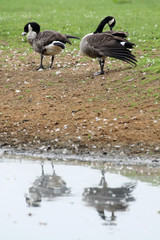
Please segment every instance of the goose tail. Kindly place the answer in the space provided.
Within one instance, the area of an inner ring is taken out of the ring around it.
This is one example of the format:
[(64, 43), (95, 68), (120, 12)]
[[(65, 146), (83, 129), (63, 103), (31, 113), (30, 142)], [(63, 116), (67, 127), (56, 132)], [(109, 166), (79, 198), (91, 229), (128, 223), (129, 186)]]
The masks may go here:
[(137, 65), (137, 61), (135, 55), (132, 54), (130, 50), (124, 47), (120, 48), (110, 48), (110, 52), (109, 56), (114, 58), (119, 59), (128, 63), (132, 65), (136, 65), (135, 66)]
[(68, 38), (80, 39), (81, 38), (71, 35), (64, 35)]

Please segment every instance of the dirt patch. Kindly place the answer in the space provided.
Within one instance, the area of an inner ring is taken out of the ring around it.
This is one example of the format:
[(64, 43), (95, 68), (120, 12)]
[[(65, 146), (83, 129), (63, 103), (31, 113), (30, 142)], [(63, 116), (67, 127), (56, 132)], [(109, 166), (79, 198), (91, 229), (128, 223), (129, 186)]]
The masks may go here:
[[(35, 71), (40, 61), (39, 54), (26, 52), (23, 54), (9, 49), (8, 52), (1, 51), (2, 60), (0, 67), (0, 93), (1, 97), (0, 110), (0, 138), (1, 146), (10, 146), (16, 148), (27, 149), (31, 148), (42, 149), (44, 145), (49, 152), (55, 149), (68, 149), (77, 154), (89, 151), (95, 152), (99, 151), (104, 154), (111, 153), (115, 154), (136, 155), (146, 154), (151, 155), (155, 154), (158, 156), (160, 152), (160, 119), (159, 102), (156, 98), (159, 84), (159, 78), (152, 81), (147, 81), (147, 76), (143, 72), (137, 71), (137, 68), (128, 66), (128, 64), (119, 61), (107, 60), (105, 66), (106, 71), (105, 75), (93, 77), (93, 73), (99, 71), (98, 62), (82, 57), (78, 51), (69, 52), (56, 57), (52, 70)], [(49, 65), (49, 59), (47, 56), (45, 60), (45, 66)]]

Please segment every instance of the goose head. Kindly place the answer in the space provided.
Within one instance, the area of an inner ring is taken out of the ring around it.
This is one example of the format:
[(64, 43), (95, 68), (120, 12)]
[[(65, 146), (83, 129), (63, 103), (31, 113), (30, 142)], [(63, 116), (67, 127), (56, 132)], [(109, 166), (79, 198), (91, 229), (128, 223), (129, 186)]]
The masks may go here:
[(114, 17), (109, 16), (108, 18), (110, 19), (108, 22), (108, 24), (110, 28), (111, 32), (116, 23), (116, 21)]
[(36, 32), (38, 34), (40, 31), (40, 25), (38, 23), (34, 22), (31, 22), (27, 23), (24, 27), (24, 33), (23, 31), (22, 36), (25, 36), (31, 29), (32, 27), (32, 31)]
[(108, 24), (111, 31), (112, 31), (113, 27), (115, 26), (116, 22), (115, 18), (111, 16), (108, 16), (106, 17), (101, 21), (96, 30), (94, 33), (94, 34), (98, 33), (102, 33), (103, 29), (106, 24)]

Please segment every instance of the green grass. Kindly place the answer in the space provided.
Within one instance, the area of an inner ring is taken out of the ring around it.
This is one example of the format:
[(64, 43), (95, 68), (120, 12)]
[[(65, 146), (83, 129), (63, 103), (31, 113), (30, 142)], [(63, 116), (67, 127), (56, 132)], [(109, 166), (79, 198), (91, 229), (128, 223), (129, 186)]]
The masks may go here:
[[(130, 35), (130, 38), (142, 48), (148, 43), (154, 43), (153, 47), (158, 46), (159, 37), (160, 9), (159, 0), (151, 0), (145, 1), (141, 0), (127, 1), (122, 4), (113, 0), (92, 0), (92, 2), (89, 0), (53, 0), (55, 1), (49, 0), (44, 1), (40, 0), (27, 1), (15, 0), (1, 0), (0, 13), (0, 40), (7, 42), (7, 46), (24, 48), (25, 44), (21, 40), (21, 33), (25, 24), (30, 21), (35, 21), (39, 22), (41, 26), (41, 30), (52, 29), (68, 34), (74, 34), (81, 37), (87, 33), (94, 31), (97, 25), (102, 18), (108, 15), (116, 17), (117, 23), (114, 30), (121, 30), (128, 31)], [(75, 44), (78, 48), (78, 43)]]

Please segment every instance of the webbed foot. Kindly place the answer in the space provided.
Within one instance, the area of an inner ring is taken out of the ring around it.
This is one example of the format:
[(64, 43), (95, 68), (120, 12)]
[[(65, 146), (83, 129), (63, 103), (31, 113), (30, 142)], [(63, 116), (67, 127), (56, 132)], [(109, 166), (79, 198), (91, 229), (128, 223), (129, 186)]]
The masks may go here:
[(94, 73), (94, 76), (103, 75), (104, 73), (104, 71), (99, 71), (101, 72)]

